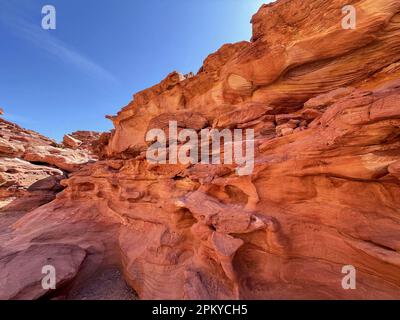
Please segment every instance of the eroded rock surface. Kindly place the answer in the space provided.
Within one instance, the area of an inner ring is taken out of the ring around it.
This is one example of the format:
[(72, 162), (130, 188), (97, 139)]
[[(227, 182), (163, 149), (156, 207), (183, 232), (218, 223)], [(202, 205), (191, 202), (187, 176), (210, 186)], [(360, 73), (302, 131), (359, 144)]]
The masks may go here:
[(63, 145), (68, 148), (86, 150), (92, 152), (93, 150), (93, 144), (95, 144), (99, 139), (101, 135), (101, 133), (92, 131), (77, 131), (70, 134), (64, 136), (63, 141)]
[[(331, 0), (282, 0), (262, 7), (253, 18), (253, 36), (252, 41), (226, 45), (208, 57), (198, 74), (184, 76), (174, 72), (159, 84), (135, 95), (134, 100), (112, 119), (116, 130), (101, 136), (94, 146), (102, 160), (82, 166), (61, 183), (66, 189), (57, 195), (57, 199), (27, 214), (3, 233), (0, 251), (2, 298), (40, 297), (49, 293), (45, 290), (37, 291), (37, 270), (42, 262), (40, 253), (32, 257), (32, 251), (47, 252), (45, 256), (62, 265), (60, 281), (75, 289), (90, 282), (90, 274), (113, 266), (123, 271), (126, 280), (141, 299), (400, 299), (400, 2), (396, 0), (353, 1)], [(191, 128), (197, 131), (203, 128), (253, 128), (255, 132), (255, 169), (251, 176), (238, 176), (233, 165), (156, 165), (148, 163), (142, 155), (148, 146), (145, 140), (146, 131), (155, 127), (164, 128), (170, 120), (176, 120), (180, 128)], [(341, 29), (341, 8), (349, 4), (357, 7), (357, 31)], [(357, 271), (357, 290), (344, 290), (342, 286), (342, 266), (353, 265)], [(30, 278), (12, 272), (13, 263), (19, 262), (36, 275)], [(68, 252), (57, 250), (61, 244)], [(68, 263), (72, 254), (74, 263)]]
[(83, 150), (76, 151), (71, 149), (63, 148), (54, 141), (33, 131), (25, 129), (0, 117), (0, 230), (3, 230), (27, 212), (37, 208), (55, 199), (57, 193), (64, 189), (60, 183), (62, 179), (66, 178), (69, 172), (79, 169), (81, 165), (93, 160), (93, 157)]

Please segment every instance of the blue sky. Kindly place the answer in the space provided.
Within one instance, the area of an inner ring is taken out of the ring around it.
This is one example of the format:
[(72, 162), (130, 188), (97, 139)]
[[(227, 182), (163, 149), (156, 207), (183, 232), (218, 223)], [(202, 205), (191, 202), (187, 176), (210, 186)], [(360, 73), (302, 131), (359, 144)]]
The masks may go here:
[[(29, 0), (0, 0), (0, 105), (5, 111), (5, 118), (60, 141), (64, 134), (78, 130), (109, 131), (112, 127), (111, 122), (103, 117), (107, 114), (115, 114), (132, 99), (133, 94), (157, 83), (174, 69), (183, 73), (197, 72), (206, 56), (216, 50), (225, 43), (249, 40), (251, 36), (251, 17), (266, 0), (55, 0), (51, 1)], [(57, 15), (57, 30), (45, 30), (41, 29), (42, 7), (47, 4), (55, 5)]]

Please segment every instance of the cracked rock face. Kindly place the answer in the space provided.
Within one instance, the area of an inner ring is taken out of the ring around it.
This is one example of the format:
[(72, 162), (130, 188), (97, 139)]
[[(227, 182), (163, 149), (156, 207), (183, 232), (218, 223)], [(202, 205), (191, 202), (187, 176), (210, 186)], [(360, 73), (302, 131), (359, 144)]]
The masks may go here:
[[(49, 294), (33, 285), (38, 279), (11, 272), (17, 262), (36, 274), (44, 256), (61, 266), (60, 281), (68, 284), (59, 295), (73, 299), (72, 290), (90, 283), (90, 274), (113, 266), (121, 270), (126, 281), (142, 299), (400, 299), (400, 56), (400, 2), (396, 0), (355, 1), (329, 0), (280, 0), (273, 4), (263, 6), (253, 18), (253, 36), (252, 41), (226, 45), (206, 59), (198, 74), (185, 76), (174, 72), (159, 84), (135, 95), (134, 100), (112, 119), (116, 129), (111, 133), (101, 135), (95, 147), (102, 160), (77, 167), (59, 167), (74, 172), (61, 182), (64, 189), (55, 200), (30, 212), (2, 232), (0, 246), (1, 282), (7, 284), (0, 295), (9, 298), (35, 298)], [(255, 129), (255, 165), (253, 174), (240, 177), (231, 165), (156, 165), (148, 163), (143, 155), (147, 148), (145, 134), (150, 128), (167, 126), (169, 120), (176, 120), (180, 128), (190, 128), (198, 131), (203, 128)], [(340, 27), (341, 9), (347, 3), (359, 8), (357, 33)], [(352, 265), (357, 271), (357, 290), (342, 289), (342, 267)]]

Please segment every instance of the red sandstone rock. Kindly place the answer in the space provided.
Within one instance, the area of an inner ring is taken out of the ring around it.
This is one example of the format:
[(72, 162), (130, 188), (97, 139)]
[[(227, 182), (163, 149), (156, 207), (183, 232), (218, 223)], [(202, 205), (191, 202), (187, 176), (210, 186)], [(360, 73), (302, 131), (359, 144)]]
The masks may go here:
[[(15, 124), (0, 118), (0, 229), (2, 225), (7, 225), (16, 220), (23, 214), (39, 207), (55, 199), (57, 193), (64, 189), (59, 182), (66, 177), (63, 170), (68, 171), (76, 169), (83, 159), (91, 159), (86, 155), (70, 150), (58, 148), (58, 145), (53, 141), (35, 132), (24, 129)], [(58, 155), (38, 156), (43, 150), (50, 151)]]
[(64, 135), (63, 140), (63, 145), (70, 148), (74, 149), (78, 149), (81, 145), (82, 143), (83, 142), (69, 135)]
[(22, 187), (27, 188), (36, 182), (46, 178), (51, 175), (61, 175), (63, 174), (61, 170), (45, 166), (35, 165), (17, 158), (0, 158), (0, 171), (7, 182), (1, 186), (11, 186)]
[(87, 152), (77, 150), (56, 148), (49, 146), (38, 146), (34, 148), (30, 148), (24, 153), (23, 159), (27, 161), (34, 162), (44, 163), (52, 165), (68, 172), (73, 172), (79, 170), (80, 167), (93, 159), (89, 156)]
[(92, 131), (77, 131), (67, 135), (65, 135), (63, 143), (67, 148), (78, 149), (86, 150), (92, 152), (93, 152), (93, 146), (101, 136), (101, 133)]
[[(9, 155), (13, 155), (17, 156), (24, 152), (25, 148), (28, 146), (32, 147), (45, 145), (52, 146), (57, 146), (56, 142), (35, 132), (30, 130), (24, 129), (17, 125), (4, 119), (0, 118), (0, 136), (1, 140), (0, 145), (0, 156)], [(7, 145), (9, 150), (7, 153), (3, 151), (3, 145)], [(15, 149), (15, 153), (13, 153), (12, 149)]]
[[(22, 250), (6, 256), (8, 257), (0, 259), (0, 284), (1, 288), (7, 288), (7, 290), (0, 290), (0, 300), (10, 299), (17, 300), (30, 300), (38, 298), (42, 296), (44, 291), (42, 287), (42, 281), (43, 275), (41, 272), (43, 266), (50, 265), (56, 267), (56, 279), (60, 286), (75, 277), (82, 263), (86, 256), (86, 252), (78, 246), (62, 245), (34, 245)], [(6, 270), (14, 269), (14, 275), (10, 276)], [(13, 281), (14, 277), (18, 277), (20, 282)], [(25, 261), (31, 261), (27, 265)], [(36, 269), (38, 272), (31, 272)]]
[[(46, 255), (60, 268), (60, 283), (70, 282), (73, 287), (90, 284), (92, 270), (104, 270), (111, 265), (121, 269), (127, 282), (144, 299), (400, 299), (400, 293), (400, 99), (400, 72), (398, 68), (400, 36), (400, 3), (396, 0), (374, 1), (281, 0), (262, 7), (253, 18), (253, 41), (227, 45), (207, 58), (197, 76), (183, 76), (174, 72), (159, 84), (135, 95), (134, 100), (112, 119), (116, 130), (100, 136), (93, 146), (103, 160), (77, 167), (63, 158), (76, 153), (55, 151), (51, 146), (40, 147), (26, 158), (74, 170), (73, 174), (61, 183), (66, 189), (57, 195), (57, 199), (27, 214), (9, 228), (0, 228), (0, 281), (5, 289), (0, 296), (6, 298), (36, 298), (48, 294), (36, 286), (40, 280), (37, 276)], [(145, 134), (149, 128), (166, 126), (169, 120), (176, 120), (181, 128), (200, 129), (211, 124), (219, 128), (256, 128), (256, 161), (253, 175), (238, 178), (232, 165), (150, 165), (142, 155), (146, 149)], [(346, 3), (359, 7), (357, 32), (340, 29), (340, 10)], [(353, 265), (357, 271), (357, 290), (344, 290), (341, 286), (344, 265)], [(34, 189), (55, 187), (51, 181), (40, 182)], [(23, 265), (22, 272), (12, 273), (16, 265)]]

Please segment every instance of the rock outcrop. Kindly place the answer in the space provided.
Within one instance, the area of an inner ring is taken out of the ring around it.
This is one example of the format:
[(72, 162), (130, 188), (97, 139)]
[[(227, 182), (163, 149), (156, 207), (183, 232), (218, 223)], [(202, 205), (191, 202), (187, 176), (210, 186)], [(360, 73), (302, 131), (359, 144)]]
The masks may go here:
[(33, 131), (24, 129), (17, 125), (0, 117), (0, 221), (0, 225), (4, 225), (17, 219), (23, 214), (39, 207), (55, 199), (57, 193), (64, 189), (59, 182), (67, 177), (68, 173), (78, 169), (82, 165), (94, 159), (82, 150), (76, 151), (69, 149), (63, 148), (54, 141)]
[(75, 150), (78, 149), (84, 150), (88, 151), (93, 152), (94, 148), (94, 144), (96, 144), (99, 139), (101, 135), (101, 133), (92, 131), (77, 131), (70, 134), (65, 135), (63, 139), (63, 144), (66, 148), (70, 148)]
[[(119, 268), (130, 285), (142, 299), (400, 299), (400, 122), (400, 2), (396, 0), (281, 0), (263, 7), (253, 18), (253, 36), (252, 41), (226, 45), (206, 59), (198, 74), (185, 76), (174, 72), (159, 84), (135, 95), (133, 101), (114, 117), (110, 117), (116, 129), (110, 133), (101, 135), (94, 148), (102, 160), (81, 166), (60, 183), (66, 188), (55, 200), (25, 215), (0, 236), (0, 298), (36, 298), (49, 294), (41, 289), (38, 274), (46, 258), (60, 270), (60, 288), (52, 294), (74, 299), (75, 288), (91, 285), (91, 274), (113, 267)], [(148, 147), (144, 137), (150, 128), (165, 128), (170, 120), (177, 122), (180, 129), (189, 128), (199, 131), (204, 128), (255, 129), (255, 169), (250, 176), (238, 176), (233, 165), (158, 165), (147, 162), (144, 153)], [(346, 30), (341, 27), (342, 8), (352, 4), (357, 10), (356, 30)], [(342, 267), (350, 265), (357, 271), (357, 289), (344, 291)], [(16, 265), (22, 264), (25, 270), (13, 274)], [(25, 277), (29, 269), (35, 276)]]

